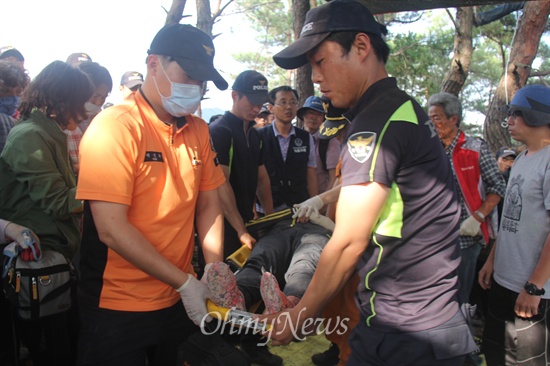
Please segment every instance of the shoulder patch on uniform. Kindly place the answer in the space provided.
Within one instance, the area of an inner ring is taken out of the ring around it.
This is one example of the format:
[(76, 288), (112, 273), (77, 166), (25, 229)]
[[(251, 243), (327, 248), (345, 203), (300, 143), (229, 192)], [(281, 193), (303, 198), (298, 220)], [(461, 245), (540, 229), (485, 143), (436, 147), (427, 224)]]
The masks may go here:
[(350, 136), (347, 142), (348, 150), (350, 154), (357, 162), (362, 163), (368, 160), (372, 153), (376, 142), (376, 133), (372, 132), (360, 132), (354, 134)]

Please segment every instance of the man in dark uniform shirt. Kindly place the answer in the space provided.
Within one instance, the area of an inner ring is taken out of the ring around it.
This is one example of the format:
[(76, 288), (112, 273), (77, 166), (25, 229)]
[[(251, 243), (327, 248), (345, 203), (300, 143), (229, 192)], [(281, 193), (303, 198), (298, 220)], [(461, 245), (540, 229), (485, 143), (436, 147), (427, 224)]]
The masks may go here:
[(301, 329), (306, 319), (316, 317), (330, 299), (348, 280), (357, 269), (359, 284), (356, 300), (360, 311), (360, 319), (349, 340), (352, 352), (347, 365), (462, 365), (466, 355), (476, 348), (465, 319), (459, 308), (457, 293), (457, 270), (460, 260), (458, 237), (459, 207), (450, 165), (443, 151), (433, 124), (417, 102), (398, 88), (396, 80), (388, 76), (385, 66), (390, 51), (383, 38), (387, 33), (386, 27), (378, 23), (367, 8), (358, 1), (334, 0), (309, 11), (299, 40), (273, 57), (282, 68), (294, 69), (310, 62), (312, 69), (312, 80), (320, 86), (320, 90), (338, 108), (351, 108), (344, 115), (351, 123), (342, 155), (342, 185), (338, 202), (334, 234), (322, 252), (314, 277), (300, 302), (275, 324), (271, 332), (273, 344), (284, 344), (293, 340), (292, 330)]
[(226, 183), (220, 187), (220, 196), (225, 217), (224, 230), (224, 259), (245, 244), (251, 249), (256, 240), (245, 230), (245, 223), (253, 219), (253, 209), (256, 193), (269, 214), (273, 211), (269, 178), (263, 162), (261, 144), (257, 130), (253, 128), (254, 120), (261, 109), (263, 104), (268, 101), (268, 83), (266, 78), (258, 72), (251, 70), (247, 70), (238, 75), (232, 87), (232, 93), (233, 105), (231, 111), (227, 111), (222, 117), (210, 124), (210, 131), (214, 146), (218, 154), (218, 159), (226, 178)]

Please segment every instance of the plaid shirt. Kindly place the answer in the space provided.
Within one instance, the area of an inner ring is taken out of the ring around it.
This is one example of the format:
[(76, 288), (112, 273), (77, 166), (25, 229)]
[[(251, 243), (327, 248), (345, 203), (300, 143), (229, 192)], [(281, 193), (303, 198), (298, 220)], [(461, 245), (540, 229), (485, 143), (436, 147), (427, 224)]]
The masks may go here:
[[(482, 140), (481, 145), (479, 158), (480, 174), (486, 188), (486, 194), (493, 193), (503, 197), (505, 193), (506, 185), (500, 173), (495, 159), (493, 155), (490, 151), (486, 142)], [(461, 248), (464, 249), (469, 247), (477, 243), (484, 246), (485, 242), (483, 236), (479, 235), (474, 237), (460, 235), (459, 240)], [(460, 129), (455, 138), (445, 151), (453, 168), (453, 174), (455, 181), (456, 187), (460, 187), (459, 182), (456, 176), (452, 158), (452, 154), (459, 139)], [(457, 189), (461, 210), (460, 224), (470, 216), (469, 215), (461, 189)]]
[(83, 135), (83, 134), (78, 126), (73, 130), (69, 130), (67, 129), (63, 131), (67, 136), (67, 142), (70, 159), (73, 166), (78, 163), (79, 145)]

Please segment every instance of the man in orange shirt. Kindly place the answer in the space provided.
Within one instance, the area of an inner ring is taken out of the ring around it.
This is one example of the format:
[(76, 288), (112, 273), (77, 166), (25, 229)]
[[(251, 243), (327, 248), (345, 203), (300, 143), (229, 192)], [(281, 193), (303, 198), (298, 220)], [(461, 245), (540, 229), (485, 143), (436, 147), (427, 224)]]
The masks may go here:
[(78, 365), (135, 365), (140, 364), (159, 365), (176, 364), (178, 346), (207, 319), (205, 302), (209, 295), (206, 286), (196, 279), (191, 262), (194, 248), (194, 233), (196, 228), (207, 263), (223, 260), (223, 217), (217, 188), (224, 182), (224, 176), (217, 162), (206, 123), (194, 115), (205, 90), (206, 80), (211, 80), (220, 89), (227, 89), (227, 83), (213, 67), (214, 47), (210, 36), (192, 26), (178, 24), (166, 26), (157, 33), (148, 51), (147, 74), (141, 89), (118, 105), (101, 112), (87, 131), (81, 145), (80, 156), (81, 168), (76, 198), (86, 200), (81, 256), (80, 309), (82, 322), (79, 341)]

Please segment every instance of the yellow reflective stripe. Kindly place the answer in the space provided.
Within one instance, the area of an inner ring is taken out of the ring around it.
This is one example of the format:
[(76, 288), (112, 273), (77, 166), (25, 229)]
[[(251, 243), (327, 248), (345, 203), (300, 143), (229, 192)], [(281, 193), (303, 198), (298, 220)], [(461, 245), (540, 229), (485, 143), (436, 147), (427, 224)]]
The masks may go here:
[[(402, 238), (404, 203), (397, 184), (393, 181), (390, 192), (390, 195), (383, 208), (379, 219), (373, 231), (372, 237), (372, 241), (379, 249), (376, 265), (365, 277), (365, 288), (372, 291), (372, 294), (369, 301), (372, 313), (366, 320), (367, 325), (371, 327), (371, 319), (376, 316), (376, 312), (374, 303), (377, 293), (370, 288), (369, 281), (370, 277), (379, 267), (383, 253), (383, 247), (376, 239), (376, 234), (398, 238)], [(387, 129), (392, 121), (407, 122), (418, 125), (418, 119), (413, 106), (412, 101), (407, 101), (397, 109), (387, 122), (381, 132), (372, 157), (373, 161), (370, 171), (370, 180), (373, 181), (373, 175), (377, 156), (380, 149), (381, 142)]]
[(413, 106), (412, 101), (407, 101), (400, 106), (393, 114), (386, 123), (380, 134), (373, 154), (371, 168), (369, 173), (370, 181), (374, 181), (373, 174), (374, 173), (377, 156), (380, 148), (381, 142), (384, 136), (387, 129), (392, 121), (407, 122), (413, 123), (418, 125), (418, 119)]
[(229, 151), (229, 175), (231, 174), (232, 162), (234, 153), (233, 144), (233, 139), (231, 139), (231, 145)]
[(389, 196), (381, 212), (380, 217), (372, 232), (389, 237), (402, 238), (404, 203), (398, 186), (394, 181), (391, 187)]
[[(369, 271), (365, 277), (365, 288), (369, 290), (373, 290), (370, 288), (369, 281), (369, 277), (378, 269), (383, 253), (383, 246), (378, 243), (375, 237), (375, 235), (373, 232), (372, 242), (379, 247), (379, 253), (377, 259), (376, 265), (370, 272)], [(370, 326), (370, 320), (377, 315), (376, 314), (374, 303), (374, 300), (376, 296), (376, 292), (374, 290), (373, 292), (370, 299), (370, 303), (372, 315), (367, 318), (366, 321), (368, 326)]]
[(392, 121), (407, 122), (412, 123), (418, 125), (418, 118), (414, 110), (414, 106), (410, 100), (401, 105), (393, 114), (390, 119)]
[(258, 224), (263, 222), (267, 222), (279, 219), (288, 215), (292, 212), (292, 208), (290, 208), (282, 210), (273, 213), (248, 222), (245, 225), (245, 227), (252, 226), (250, 225)]
[(373, 173), (374, 173), (376, 162), (377, 156), (379, 152), (381, 144), (381, 142), (385, 134), (385, 133), (391, 122), (391, 120), (388, 120), (385, 125), (381, 132), (377, 142), (376, 141), (376, 146), (373, 154), (371, 168), (369, 173), (370, 179), (370, 181), (374, 181)]

